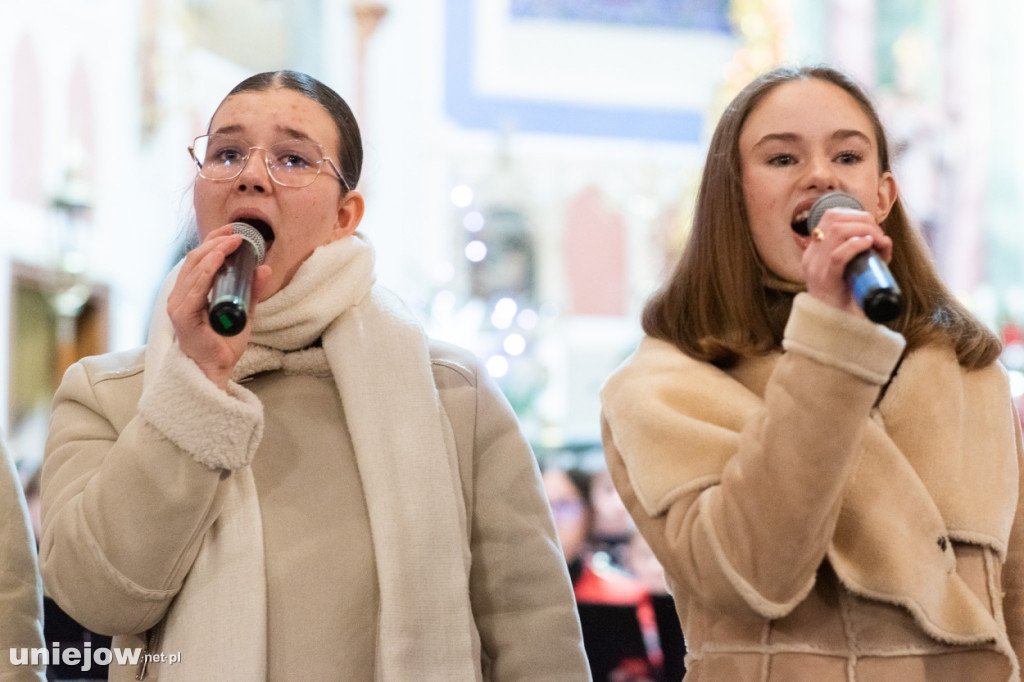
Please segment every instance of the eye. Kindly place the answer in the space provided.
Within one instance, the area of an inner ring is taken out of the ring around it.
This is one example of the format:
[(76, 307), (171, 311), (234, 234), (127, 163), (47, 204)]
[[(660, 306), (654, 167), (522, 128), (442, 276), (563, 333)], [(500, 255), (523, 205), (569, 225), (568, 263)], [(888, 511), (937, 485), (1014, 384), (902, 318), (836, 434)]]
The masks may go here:
[(220, 161), (226, 165), (232, 164), (240, 160), (244, 157), (244, 153), (239, 149), (227, 149), (221, 151), (217, 158)]
[(286, 168), (293, 169), (300, 169), (307, 168), (310, 164), (309, 160), (296, 153), (284, 153), (286, 154), (281, 154), (276, 157), (276, 165)]
[(213, 145), (208, 149), (206, 162), (210, 162), (221, 165), (228, 166), (241, 162), (246, 156), (248, 150), (240, 145), (227, 142)]
[(776, 154), (769, 157), (767, 163), (771, 166), (782, 167), (794, 165), (797, 161), (794, 155), (786, 153), (781, 154)]
[(272, 149), (273, 165), (277, 168), (292, 171), (302, 171), (318, 165), (319, 149), (300, 140), (276, 144)]
[(863, 155), (855, 151), (843, 151), (836, 155), (835, 160), (839, 163), (849, 165), (857, 164), (863, 160)]

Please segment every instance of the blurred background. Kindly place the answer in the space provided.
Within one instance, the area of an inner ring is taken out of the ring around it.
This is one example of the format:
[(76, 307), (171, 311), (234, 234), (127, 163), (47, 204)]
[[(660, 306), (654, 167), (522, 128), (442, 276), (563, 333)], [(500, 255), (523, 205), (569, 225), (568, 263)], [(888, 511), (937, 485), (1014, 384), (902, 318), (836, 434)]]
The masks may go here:
[(41, 456), (50, 399), (64, 369), (79, 356), (142, 345), (156, 288), (178, 256), (192, 222), (190, 201), (194, 170), (186, 149), (230, 87), (254, 72), (290, 68), (307, 72), (335, 88), (350, 102), (362, 126), (367, 156), (361, 186), (368, 206), (363, 228), (378, 250), (378, 280), (408, 300), (432, 335), (472, 348), (504, 389), (538, 453), (593, 455), (599, 440), (598, 387), (640, 338), (639, 312), (683, 242), (709, 133), (726, 101), (756, 73), (780, 63), (830, 62), (852, 73), (875, 96), (892, 138), (901, 190), (949, 285), (1007, 341), (1006, 362), (1020, 385), (1024, 315), (1021, 145), (1024, 57), (1018, 35), (1024, 12), (1018, 0), (398, 0), (377, 3), (342, 0), (37, 0), (0, 9), (0, 142), (8, 150), (0, 164), (0, 424), (21, 467), (31, 470)]

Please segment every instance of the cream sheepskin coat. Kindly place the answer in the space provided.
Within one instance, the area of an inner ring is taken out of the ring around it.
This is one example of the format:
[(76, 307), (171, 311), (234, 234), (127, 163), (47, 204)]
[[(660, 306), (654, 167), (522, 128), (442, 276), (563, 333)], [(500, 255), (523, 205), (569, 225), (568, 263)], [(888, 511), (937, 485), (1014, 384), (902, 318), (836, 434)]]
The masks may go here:
[[(0, 682), (40, 681), (45, 679), (44, 665), (15, 665), (13, 658), (20, 661), (31, 660), (27, 650), (45, 648), (42, 629), (43, 623), (42, 588), (37, 563), (35, 546), (24, 494), (15, 466), (0, 436), (0, 530)], [(10, 656), (7, 649), (19, 649), (14, 653), (26, 655)]]
[(1021, 581), (1024, 544), (1019, 510), (1020, 432), (1004, 373), (998, 365), (966, 372), (948, 347), (925, 347), (902, 358), (903, 337), (801, 294), (795, 299), (781, 353), (746, 359), (726, 371), (692, 359), (668, 343), (648, 338), (603, 388), (603, 433), (609, 470), (632, 516), (664, 565), (688, 645), (687, 681), (887, 681), (1020, 680), (1018, 653), (1024, 650), (1024, 606)]
[[(56, 397), (49, 453), (44, 476), (44, 538), (41, 561), (47, 589), (67, 611), (97, 632), (115, 634), (114, 647), (145, 648), (145, 631), (163, 619), (184, 579), (198, 546), (188, 535), (210, 501), (206, 486), (196, 482), (209, 473), (138, 417), (137, 406), (143, 387), (144, 351), (129, 351), (84, 359), (71, 367)], [(473, 629), (484, 680), (589, 680), (567, 571), (533, 459), (509, 406), (493, 383), (480, 375), (476, 361), (469, 353), (439, 342), (431, 346), (431, 365), (442, 408), (450, 419), (457, 446), (462, 497), (472, 530), (462, 551), (471, 553), (470, 596), (474, 618)], [(111, 680), (135, 680), (135, 666), (111, 666)], [(159, 679), (161, 665), (156, 662), (149, 667), (146, 680)], [(295, 631), (294, 638), (316, 638), (316, 632)], [(293, 409), (298, 416), (308, 407), (297, 399)], [(290, 679), (312, 679), (300, 669)]]
[[(47, 589), (65, 610), (95, 631), (114, 634), (116, 647), (140, 647), (148, 629), (153, 653), (181, 654), (175, 665), (158, 660), (146, 670), (146, 680), (246, 679), (525, 680), (574, 682), (588, 677), (568, 575), (532, 454), (508, 404), (468, 352), (428, 341), (414, 316), (393, 296), (374, 284), (372, 247), (360, 233), (317, 247), (283, 289), (258, 304), (250, 339), (225, 392), (218, 389), (177, 346), (165, 306), (157, 302), (146, 350), (86, 359), (69, 369), (55, 397), (43, 472), (41, 566)], [(113, 679), (133, 678), (135, 671), (117, 667)], [(162, 299), (178, 278), (173, 270), (161, 291)], [(316, 505), (340, 494), (346, 502)]]

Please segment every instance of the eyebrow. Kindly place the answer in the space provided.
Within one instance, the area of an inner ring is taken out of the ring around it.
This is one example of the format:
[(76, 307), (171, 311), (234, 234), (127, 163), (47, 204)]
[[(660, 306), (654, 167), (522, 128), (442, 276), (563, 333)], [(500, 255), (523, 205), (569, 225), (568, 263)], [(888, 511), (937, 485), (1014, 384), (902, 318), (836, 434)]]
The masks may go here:
[[(790, 142), (791, 143), (800, 141), (802, 136), (796, 133), (788, 132), (781, 133), (770, 133), (764, 136), (753, 145), (752, 149), (756, 149), (764, 144), (774, 141)], [(854, 129), (841, 129), (834, 132), (831, 136), (831, 141), (843, 141), (853, 138), (858, 138), (870, 144), (870, 138), (861, 131)]]
[[(284, 126), (277, 126), (277, 130), (288, 135), (290, 139), (299, 139), (303, 140), (314, 141), (309, 135), (296, 129)], [(213, 132), (219, 134), (238, 134), (244, 132), (244, 127), (238, 124), (234, 124), (219, 128)]]

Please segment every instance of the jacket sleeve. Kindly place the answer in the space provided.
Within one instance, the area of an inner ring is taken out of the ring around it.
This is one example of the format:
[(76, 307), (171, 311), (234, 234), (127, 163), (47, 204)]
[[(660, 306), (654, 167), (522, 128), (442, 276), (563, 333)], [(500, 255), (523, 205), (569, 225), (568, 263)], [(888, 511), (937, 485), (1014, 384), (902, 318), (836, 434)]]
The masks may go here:
[(473, 611), (480, 636), (485, 679), (577, 682), (590, 679), (570, 579), (541, 483), (537, 463), (517, 423), (513, 411), (495, 384), (477, 368), (474, 411), (471, 532), (472, 568), (470, 578)]
[[(763, 401), (725, 373), (702, 363), (651, 365), (636, 360), (610, 379), (602, 394), (602, 430), (609, 469), (622, 498), (660, 561), (675, 592), (737, 617), (780, 618), (792, 610), (811, 589), (837, 521), (844, 484), (855, 467), (861, 434), (880, 390), (905, 346), (900, 335), (800, 294), (795, 301), (784, 339), (784, 349), (764, 387)], [(681, 354), (665, 343), (662, 353)]]
[(42, 592), (36, 558), (36, 552), (23, 491), (13, 463), (0, 439), (0, 515), (0, 682), (38, 681), (46, 680), (42, 664), (32, 666), (23, 658), (24, 664), (15, 665), (14, 649), (45, 648), (42, 629)]
[(1007, 550), (1006, 562), (1003, 567), (1002, 577), (1004, 597), (1003, 606), (1007, 632), (1011, 644), (1019, 662), (1024, 661), (1024, 447), (1022, 443), (1021, 424), (1015, 409), (1014, 413), (1016, 434), (1018, 475), (1019, 483), (1016, 513)]
[(46, 590), (69, 615), (96, 632), (113, 635), (139, 633), (157, 623), (180, 588), (220, 507), (220, 483), (230, 472), (204, 464), (189, 443), (218, 442), (218, 446), (244, 450), (252, 445), (244, 438), (230, 447), (217, 438), (225, 425), (242, 423), (256, 431), (263, 425), (255, 396), (229, 395), (206, 381), (198, 368), (174, 347), (144, 390), (142, 362), (126, 367), (109, 367), (110, 359), (88, 359), (69, 368), (55, 396), (43, 464), (41, 568)]

